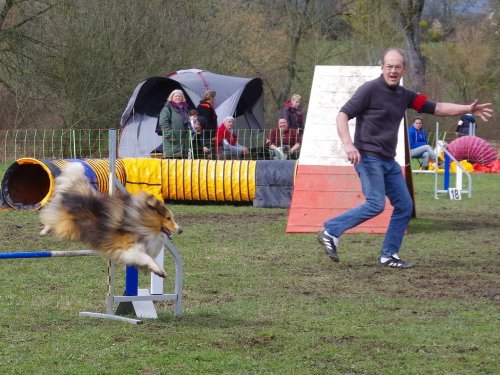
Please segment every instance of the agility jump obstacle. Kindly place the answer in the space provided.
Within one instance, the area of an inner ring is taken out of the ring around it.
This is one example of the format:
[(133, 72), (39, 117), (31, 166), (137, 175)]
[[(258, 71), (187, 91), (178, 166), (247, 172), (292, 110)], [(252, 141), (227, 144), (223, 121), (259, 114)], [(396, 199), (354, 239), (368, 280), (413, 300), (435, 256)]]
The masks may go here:
[[(447, 194), (451, 200), (460, 200), (463, 192), (467, 194), (468, 198), (471, 198), (472, 194), (472, 176), (452, 154), (448, 151), (446, 143), (438, 141), (436, 136), (436, 144), (435, 146), (438, 154), (442, 152), (444, 156), (443, 190), (438, 188), (438, 180), (439, 172), (437, 166), (434, 170), (435, 177), (434, 186), (434, 191), (435, 199), (439, 199), (438, 194), (443, 193)], [(456, 168), (455, 183), (456, 184), (455, 188), (450, 187), (450, 164), (452, 160), (455, 164)], [(468, 182), (468, 188), (464, 190), (462, 182), (463, 174), (466, 175)], [(439, 122), (436, 122), (436, 134), (439, 134)]]
[[(156, 275), (151, 273), (150, 289), (139, 289), (139, 276), (137, 268), (132, 266), (126, 266), (125, 279), (125, 290), (123, 295), (115, 295), (115, 264), (108, 260), (108, 293), (106, 299), (106, 313), (86, 312), (80, 312), (78, 316), (83, 316), (117, 320), (134, 324), (140, 324), (141, 320), (118, 315), (134, 313), (139, 318), (158, 318), (153, 302), (169, 300), (174, 301), (174, 315), (178, 317), (182, 312), (183, 264), (181, 256), (173, 244), (167, 239), (164, 244), (173, 258), (175, 267), (174, 293), (164, 294), (164, 280)], [(109, 168), (106, 178), (102, 172), (95, 180), (107, 186), (111, 195), (115, 194), (117, 189), (125, 191), (123, 184), (117, 178), (116, 165), (118, 164), (116, 158), (116, 129), (111, 129), (109, 138), (110, 150)], [(61, 257), (90, 256), (98, 256), (97, 252), (90, 250), (50, 251), (14, 252), (0, 253), (0, 259), (15, 259)], [(155, 260), (162, 268), (164, 265), (164, 249), (163, 248)], [(51, 170), (59, 174), (60, 170), (51, 167)], [(49, 188), (54, 182), (49, 179), (48, 184)], [(118, 308), (114, 309), (114, 303), (118, 303)], [(85, 175), (89, 176), (87, 167)], [(34, 205), (42, 205), (39, 201)], [(89, 178), (92, 183), (92, 173)]]
[[(86, 316), (118, 320), (136, 324), (141, 323), (141, 320), (116, 315), (116, 313), (123, 314), (135, 313), (138, 318), (157, 318), (153, 303), (154, 301), (167, 300), (174, 300), (174, 315), (178, 317), (182, 312), (182, 260), (179, 254), (175, 248), (171, 243), (166, 243), (165, 245), (175, 259), (175, 281), (174, 294), (163, 294), (163, 280), (155, 275), (151, 274), (151, 289), (138, 289), (138, 271), (136, 267), (126, 266), (125, 291), (123, 296), (118, 296), (114, 294), (114, 285), (115, 281), (114, 270), (114, 265), (108, 265), (108, 295), (106, 301), (106, 313), (84, 312), (79, 313), (80, 316)], [(92, 250), (70, 250), (66, 251), (44, 251), (22, 252), (6, 252), (0, 253), (0, 260), (11, 259), (26, 259), (60, 257), (99, 256), (98, 253)], [(156, 260), (163, 268), (163, 250)], [(112, 306), (116, 303), (122, 304), (114, 311)]]

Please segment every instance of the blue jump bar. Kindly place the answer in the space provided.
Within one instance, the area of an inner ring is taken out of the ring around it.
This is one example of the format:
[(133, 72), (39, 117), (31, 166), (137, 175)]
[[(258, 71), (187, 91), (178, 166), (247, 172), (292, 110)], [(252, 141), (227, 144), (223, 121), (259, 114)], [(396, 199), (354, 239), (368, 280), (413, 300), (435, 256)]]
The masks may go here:
[(76, 256), (95, 256), (98, 254), (94, 251), (90, 250), (72, 250), (68, 251), (44, 251), (22, 252), (6, 252), (4, 253), (0, 252), (0, 259), (9, 259), (32, 258), (39, 258), (56, 257), (63, 256), (61, 257)]
[(40, 258), (51, 257), (53, 252), (49, 251), (39, 251), (37, 252), (23, 252), (1, 253), (0, 251), (0, 259), (7, 259), (26, 258)]

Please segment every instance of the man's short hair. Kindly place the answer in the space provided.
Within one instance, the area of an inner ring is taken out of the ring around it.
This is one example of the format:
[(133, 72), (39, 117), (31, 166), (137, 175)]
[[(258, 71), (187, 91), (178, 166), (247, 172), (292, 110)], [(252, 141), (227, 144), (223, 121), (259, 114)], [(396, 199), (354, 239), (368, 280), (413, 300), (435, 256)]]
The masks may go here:
[(387, 48), (383, 53), (380, 61), (380, 65), (384, 65), (385, 61), (385, 57), (389, 52), (394, 51), (401, 55), (403, 58), (403, 65), (405, 68), (406, 64), (406, 51), (400, 48)]

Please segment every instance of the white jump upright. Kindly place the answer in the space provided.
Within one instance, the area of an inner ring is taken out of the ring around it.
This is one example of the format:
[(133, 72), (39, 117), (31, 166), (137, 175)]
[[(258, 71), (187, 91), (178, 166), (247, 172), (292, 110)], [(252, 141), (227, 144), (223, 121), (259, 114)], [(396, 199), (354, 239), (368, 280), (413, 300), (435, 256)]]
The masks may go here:
[[(438, 194), (443, 193), (448, 195), (451, 200), (460, 200), (463, 192), (467, 194), (468, 198), (471, 198), (472, 194), (472, 176), (452, 154), (447, 149), (447, 143), (438, 140), (439, 128), (439, 121), (436, 124), (436, 153), (439, 155), (442, 151), (444, 158), (443, 189), (438, 189), (438, 181), (439, 173), (437, 163), (434, 169), (435, 178), (434, 185), (434, 189), (435, 199), (439, 199)], [(450, 163), (451, 161), (455, 162), (456, 169), (455, 182), (455, 187), (450, 187)], [(463, 174), (466, 175), (468, 182), (468, 187), (465, 191), (463, 188)]]

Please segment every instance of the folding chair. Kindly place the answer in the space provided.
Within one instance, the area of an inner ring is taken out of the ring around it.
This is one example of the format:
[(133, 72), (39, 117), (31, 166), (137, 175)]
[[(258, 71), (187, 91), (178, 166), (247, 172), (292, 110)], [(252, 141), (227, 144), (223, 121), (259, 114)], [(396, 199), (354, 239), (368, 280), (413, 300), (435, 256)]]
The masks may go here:
[(423, 167), (423, 158), (418, 157), (414, 157), (411, 159), (415, 159), (418, 163), (419, 165), (419, 169), (420, 171)]

